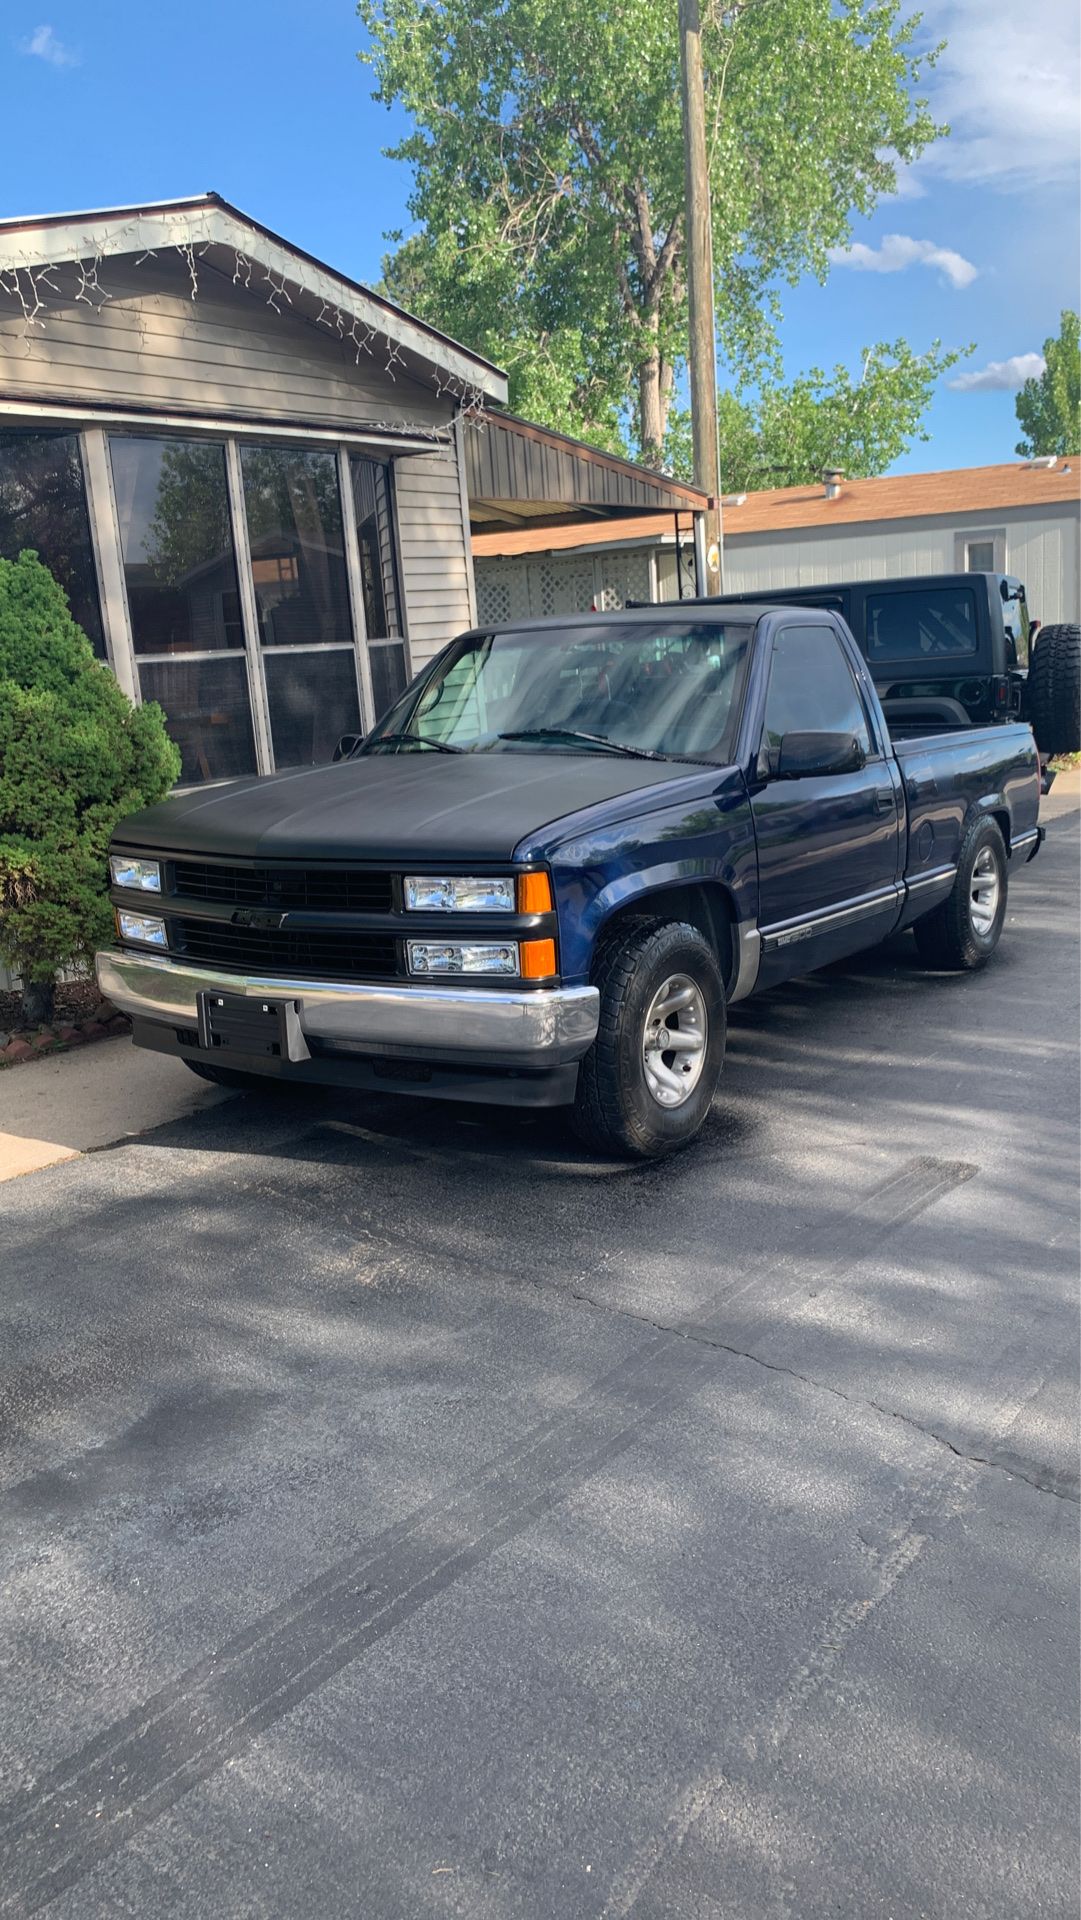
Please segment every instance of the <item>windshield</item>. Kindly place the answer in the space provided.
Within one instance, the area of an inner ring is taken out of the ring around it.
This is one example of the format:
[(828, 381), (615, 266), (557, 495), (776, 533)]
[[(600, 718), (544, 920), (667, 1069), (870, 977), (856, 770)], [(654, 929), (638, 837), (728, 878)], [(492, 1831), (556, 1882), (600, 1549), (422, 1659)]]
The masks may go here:
[(633, 752), (650, 756), (719, 759), (726, 754), (737, 719), (751, 628), (744, 624), (602, 620), (593, 624), (467, 636), (448, 650), (430, 677), (408, 691), (370, 736), (364, 750)]

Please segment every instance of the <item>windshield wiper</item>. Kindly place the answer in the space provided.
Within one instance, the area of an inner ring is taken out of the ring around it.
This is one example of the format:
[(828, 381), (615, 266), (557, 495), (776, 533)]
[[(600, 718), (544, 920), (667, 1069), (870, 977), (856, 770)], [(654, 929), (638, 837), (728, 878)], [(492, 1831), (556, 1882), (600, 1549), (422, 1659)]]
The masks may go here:
[(402, 731), (382, 735), (367, 743), (369, 749), (386, 744), (411, 743), (431, 748), (444, 753), (463, 753), (467, 749), (410, 732)]
[(580, 742), (626, 756), (654, 760), (664, 760), (670, 757), (657, 751), (614, 741), (594, 733), (562, 728), (549, 727), (530, 730), (500, 732), (495, 736), (499, 741), (524, 742), (550, 740)]

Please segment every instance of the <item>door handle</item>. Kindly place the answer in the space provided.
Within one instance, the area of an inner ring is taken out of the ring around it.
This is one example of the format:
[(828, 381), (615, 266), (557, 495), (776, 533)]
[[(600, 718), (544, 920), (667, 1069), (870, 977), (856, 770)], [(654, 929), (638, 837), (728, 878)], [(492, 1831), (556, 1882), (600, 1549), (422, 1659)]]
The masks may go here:
[(895, 809), (895, 800), (893, 787), (886, 789), (877, 789), (874, 794), (874, 803), (875, 811), (881, 814), (892, 813)]

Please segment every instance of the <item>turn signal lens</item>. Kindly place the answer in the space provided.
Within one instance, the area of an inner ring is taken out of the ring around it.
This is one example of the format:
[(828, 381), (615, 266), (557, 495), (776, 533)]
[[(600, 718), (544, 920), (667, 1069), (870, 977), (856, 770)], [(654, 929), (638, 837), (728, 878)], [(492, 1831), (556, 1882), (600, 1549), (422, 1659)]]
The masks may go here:
[(522, 977), (534, 979), (554, 976), (556, 971), (555, 941), (551, 939), (543, 939), (522, 942), (519, 947), (520, 959), (520, 972)]
[(550, 881), (547, 873), (529, 873), (519, 875), (517, 885), (517, 905), (519, 914), (538, 914), (550, 912), (552, 908), (552, 897)]

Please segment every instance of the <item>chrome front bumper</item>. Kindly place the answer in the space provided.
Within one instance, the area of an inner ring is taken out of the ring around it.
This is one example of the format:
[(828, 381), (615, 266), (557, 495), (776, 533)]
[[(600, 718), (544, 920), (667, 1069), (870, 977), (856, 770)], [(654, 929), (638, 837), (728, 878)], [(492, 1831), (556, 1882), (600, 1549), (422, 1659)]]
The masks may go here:
[(302, 1035), (330, 1047), (390, 1056), (475, 1058), (478, 1063), (525, 1065), (540, 1068), (578, 1060), (592, 1044), (599, 1022), (599, 993), (595, 987), (567, 987), (532, 991), (498, 990), (461, 984), (435, 986), (421, 983), (345, 983), (237, 974), (186, 965), (183, 961), (124, 950), (98, 952), (95, 971), (102, 993), (123, 1013), (172, 1027), (198, 1028), (198, 996), (202, 991), (295, 1003)]

